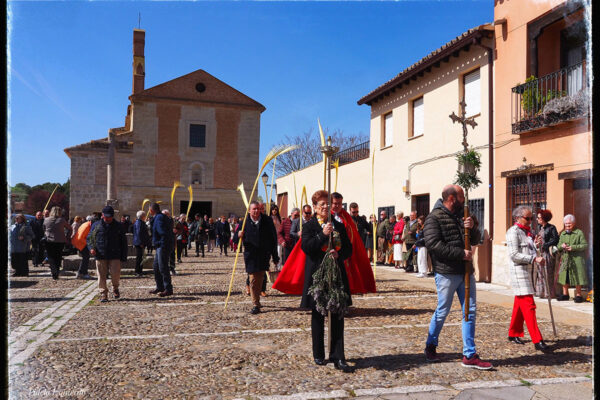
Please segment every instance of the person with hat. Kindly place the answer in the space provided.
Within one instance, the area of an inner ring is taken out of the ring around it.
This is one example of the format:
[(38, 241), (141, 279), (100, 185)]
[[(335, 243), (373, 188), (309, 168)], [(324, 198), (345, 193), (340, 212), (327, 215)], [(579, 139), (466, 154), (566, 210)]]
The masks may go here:
[(153, 202), (150, 207), (150, 213), (153, 217), (152, 232), (152, 238), (153, 246), (156, 250), (153, 266), (156, 288), (149, 293), (153, 294), (157, 294), (161, 297), (169, 296), (173, 294), (173, 290), (169, 266), (169, 261), (170, 255), (173, 251), (174, 247), (173, 220), (168, 216), (161, 212), (159, 204)]
[(108, 302), (107, 276), (109, 271), (113, 290), (113, 295), (115, 299), (120, 298), (119, 286), (121, 267), (121, 262), (127, 262), (127, 241), (124, 228), (121, 223), (114, 219), (114, 210), (111, 206), (107, 206), (102, 209), (102, 218), (94, 223), (91, 228), (87, 240), (91, 255), (96, 258), (96, 264), (98, 279), (98, 285), (102, 302)]

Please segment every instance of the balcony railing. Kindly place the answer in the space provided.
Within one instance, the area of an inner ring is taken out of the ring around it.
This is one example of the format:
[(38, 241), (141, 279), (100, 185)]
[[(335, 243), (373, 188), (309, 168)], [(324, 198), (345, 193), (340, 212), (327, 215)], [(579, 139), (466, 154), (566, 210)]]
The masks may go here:
[(587, 90), (585, 62), (582, 62), (562, 69), (537, 79), (533, 77), (527, 79), (525, 83), (512, 88), (511, 104), (512, 116), (512, 133), (517, 134), (581, 117), (589, 113), (589, 95)]
[(332, 160), (339, 159), (339, 166), (347, 164), (363, 159), (369, 158), (370, 154), (370, 142), (368, 141), (345, 149), (336, 153), (332, 156)]

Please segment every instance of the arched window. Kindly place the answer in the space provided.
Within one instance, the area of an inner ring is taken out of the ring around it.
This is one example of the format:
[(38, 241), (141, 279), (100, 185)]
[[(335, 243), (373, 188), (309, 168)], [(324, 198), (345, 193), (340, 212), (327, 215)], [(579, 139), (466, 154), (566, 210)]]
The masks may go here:
[(192, 185), (202, 185), (203, 183), (203, 168), (201, 164), (199, 163), (195, 163), (191, 165), (190, 170), (190, 181)]

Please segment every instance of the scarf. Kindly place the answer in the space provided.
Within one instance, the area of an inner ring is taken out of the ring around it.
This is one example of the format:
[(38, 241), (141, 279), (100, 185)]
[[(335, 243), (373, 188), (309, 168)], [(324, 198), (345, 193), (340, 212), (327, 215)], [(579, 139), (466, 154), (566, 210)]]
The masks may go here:
[(534, 238), (534, 236), (532, 232), (531, 233), (531, 228), (518, 223), (515, 223), (515, 225), (516, 225), (520, 228), (526, 233), (528, 237)]

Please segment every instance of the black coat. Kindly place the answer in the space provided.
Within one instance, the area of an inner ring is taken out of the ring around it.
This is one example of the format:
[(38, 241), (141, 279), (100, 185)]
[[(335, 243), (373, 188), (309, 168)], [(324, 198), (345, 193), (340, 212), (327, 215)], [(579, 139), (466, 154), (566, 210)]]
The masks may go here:
[(229, 223), (227, 221), (225, 222), (218, 221), (215, 225), (216, 225), (216, 235), (223, 238), (228, 240), (231, 236), (230, 227)]
[(44, 224), (44, 219), (38, 220), (37, 218), (30, 223), (31, 227), (34, 234), (34, 240), (36, 241), (40, 241), (43, 237), (45, 233)]
[(109, 224), (103, 220), (99, 220), (92, 225), (88, 234), (88, 247), (96, 251), (95, 259), (102, 260), (109, 260), (118, 259), (124, 262), (127, 262), (128, 246), (125, 234), (125, 228), (121, 223), (114, 220)]
[[(434, 272), (445, 274), (459, 274), (464, 275), (465, 270), (464, 251), (464, 225), (460, 216), (453, 214), (440, 203), (438, 202), (426, 219), (423, 231), (425, 241), (425, 245), (431, 258)], [(480, 243), (480, 233), (476, 225), (470, 232), (470, 239), (471, 243)]]
[(269, 268), (269, 261), (272, 256), (273, 262), (279, 262), (279, 257), (277, 251), (277, 240), (275, 227), (272, 218), (265, 215), (261, 214), (257, 228), (248, 214), (244, 229), (243, 240), (244, 258), (247, 273), (254, 273), (262, 271), (267, 271)]
[[(301, 248), (306, 255), (304, 284), (302, 297), (300, 307), (305, 308), (311, 308), (315, 305), (313, 297), (308, 295), (308, 290), (313, 282), (313, 275), (320, 267), (323, 259), (326, 253), (321, 249), (328, 244), (329, 237), (322, 233), (323, 230), (318, 221), (315, 215), (311, 220), (303, 224), (302, 231), (302, 235)], [(346, 229), (344, 225), (332, 219), (334, 230), (340, 234), (341, 244), (341, 248), (338, 252), (338, 267), (340, 268), (344, 289), (350, 299), (348, 306), (352, 304), (348, 279), (343, 261), (352, 255), (352, 245), (347, 235)]]
[(558, 244), (559, 240), (559, 235), (555, 226), (551, 224), (547, 223), (545, 227), (540, 227), (540, 231), (543, 232), (543, 242), (542, 249), (544, 252), (548, 252), (549, 248)]
[(137, 219), (133, 225), (133, 246), (141, 246), (145, 247), (150, 245), (151, 243), (150, 237), (146, 223), (140, 219)]

